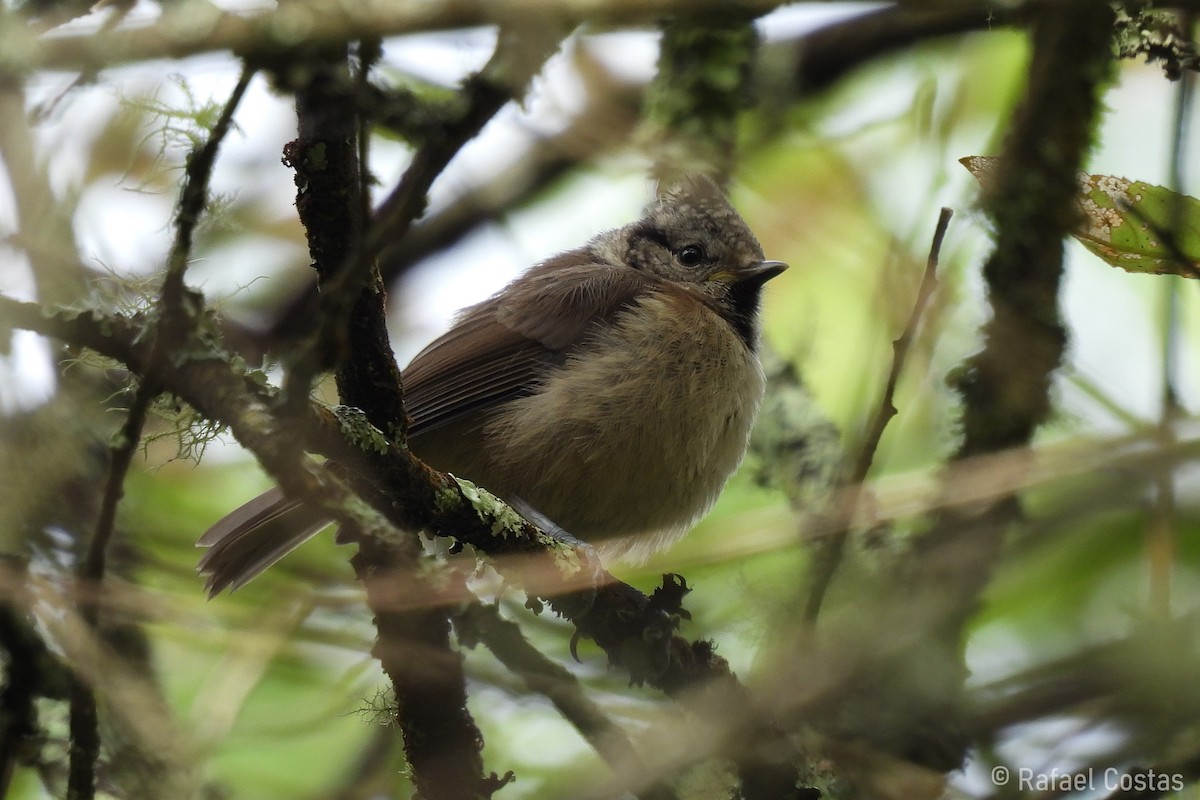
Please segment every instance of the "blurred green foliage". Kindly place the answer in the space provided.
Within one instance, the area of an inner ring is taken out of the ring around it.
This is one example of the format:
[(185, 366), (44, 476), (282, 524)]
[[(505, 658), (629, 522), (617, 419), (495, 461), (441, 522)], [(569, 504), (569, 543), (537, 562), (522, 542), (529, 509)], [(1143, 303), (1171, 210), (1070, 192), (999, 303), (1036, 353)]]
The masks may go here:
[[(769, 255), (793, 265), (767, 292), (765, 333), (768, 344), (797, 366), (818, 410), (841, 431), (843, 451), (853, 453), (879, 400), (895, 340), (909, 315), (940, 205), (957, 211), (939, 266), (939, 287), (900, 384), (895, 418), (884, 435), (859, 523), (879, 535), (833, 585), (835, 608), (854, 603), (855, 581), (870, 579), (872, 549), (889, 549), (921, 522), (934, 500), (936, 476), (955, 441), (956, 400), (944, 377), (979, 345), (974, 336), (987, 311), (976, 274), (988, 247), (986, 222), (972, 210), (976, 188), (955, 162), (963, 155), (993, 153), (1021, 87), (1027, 54), (1023, 35), (997, 31), (911, 49), (862, 69), (823, 95), (745, 115), (733, 196)], [(169, 444), (159, 441), (127, 483), (120, 521), (130, 559), (126, 619), (143, 625), (163, 694), (202, 774), (229, 798), (350, 797), (337, 790), (357, 769), (393, 776), (403, 768), (394, 748), (374, 755), (383, 678), (369, 653), (374, 634), (343, 549), (323, 534), (239, 592), (207, 601), (195, 571), (195, 540), (208, 524), (269, 485), (259, 470), (231, 448), (214, 448), (200, 465), (174, 460)], [(1112, 274), (1077, 247), (1072, 249), (1068, 321), (1076, 346), (1057, 388), (1060, 407), (1038, 444), (1084, 443), (1083, 466), (1040, 476), (1024, 493), (1031, 524), (1013, 543), (973, 621), (967, 651), (979, 683), (997, 680), (1015, 666), (1035, 665), (1129, 633), (1155, 615), (1195, 612), (1200, 595), (1200, 512), (1193, 452), (1176, 463), (1105, 459), (1105, 441), (1156, 443), (1165, 435), (1157, 423), (1165, 326), (1182, 328), (1174, 364), (1187, 420), (1196, 399), (1196, 295), (1179, 294), (1175, 313), (1161, 299), (1170, 278)], [(750, 681), (804, 605), (808, 530), (778, 489), (760, 487), (745, 472), (734, 478), (714, 511), (680, 544), (643, 565), (614, 565), (616, 575), (650, 591), (664, 572), (682, 572), (692, 587), (685, 636), (712, 638), (736, 671)], [(484, 731), (489, 768), (518, 775), (502, 798), (572, 797), (573, 787), (601, 784), (606, 770), (576, 731), (479, 648), (468, 653), (474, 711)], [(655, 693), (628, 687), (624, 675), (606, 670), (602, 652), (584, 642), (578, 664), (569, 659), (570, 626), (508, 600), (502, 606), (540, 650), (571, 668), (643, 748), (659, 748), (681, 712)], [(242, 236), (274, 239), (298, 232), (250, 190), (223, 212), (237, 217)], [(244, 287), (228, 302), (234, 314), (265, 305), (278, 288), (243, 261), (234, 281)], [(554, 225), (562, 196), (552, 189), (520, 212), (529, 223)], [(14, 799), (46, 796), (31, 774), (19, 773), (9, 792)], [(230, 244), (228, 230), (201, 242), (198, 260), (217, 258)], [(125, 107), (96, 138), (110, 148), (112, 130), (134, 138)], [(600, 174), (642, 169), (637, 153), (597, 166)], [(1146, 132), (1146, 146), (1166, 163), (1169, 131)], [(1144, 85), (1161, 78), (1131, 65), (1122, 80)], [(282, 142), (263, 141), (259, 168)], [(1165, 592), (1169, 607), (1155, 607), (1152, 598)], [(1170, 510), (1154, 504), (1166, 491)]]

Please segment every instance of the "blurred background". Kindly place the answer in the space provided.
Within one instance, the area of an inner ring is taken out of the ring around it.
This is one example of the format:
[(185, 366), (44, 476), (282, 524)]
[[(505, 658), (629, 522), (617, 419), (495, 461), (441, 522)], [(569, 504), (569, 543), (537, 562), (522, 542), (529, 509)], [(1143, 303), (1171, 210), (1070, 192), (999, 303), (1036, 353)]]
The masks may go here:
[[(856, 525), (885, 551), (921, 528), (960, 432), (948, 375), (980, 345), (977, 331), (989, 314), (979, 270), (990, 249), (989, 223), (976, 208), (979, 185), (957, 159), (997, 154), (1026, 78), (1028, 34), (1005, 26), (921, 42), (863, 64), (813, 92), (788, 81), (807, 36), (886, 4), (797, 2), (758, 19), (761, 48), (754, 106), (740, 119), (731, 197), (771, 257), (793, 265), (766, 290), (764, 335), (772, 355), (797, 369), (805, 390), (788, 398), (810, 438), (814, 505), (821, 505), (844, 453), (854, 451), (879, 403), (896, 339), (911, 312), (940, 207), (955, 211), (941, 252), (937, 287), (897, 389), (895, 416), (882, 439)], [(194, 426), (181, 453), (185, 408), (157, 417), (126, 484), (110, 577), (116, 620), (137, 628), (180, 750), (215, 797), (248, 798), (393, 796), (403, 762), (379, 710), (385, 681), (370, 652), (374, 632), (344, 549), (322, 535), (239, 592), (209, 601), (195, 572), (195, 540), (214, 520), (271, 485), (255, 461), (227, 436)], [(1006, 680), (1135, 636), (1152, 620), (1173, 620), (1192, 633), (1200, 597), (1196, 452), (1198, 294), (1186, 279), (1117, 271), (1069, 240), (1062, 308), (1071, 344), (1055, 378), (1053, 417), (1036, 437), (1037, 466), (1018, 488), (1032, 523), (1012, 540), (966, 631), (967, 684), (985, 700), (1003, 693)], [(434, 182), (419, 249), (385, 252), (391, 332), (400, 364), (449, 326), (455, 312), (494, 293), (527, 266), (637, 217), (654, 194), (638, 102), (655, 71), (658, 35), (651, 30), (584, 30), (572, 35), (536, 79), (524, 103), (507, 106)], [(227, 53), (114, 67), (80, 83), (74, 73), (44, 69), (28, 76), (24, 96), (33, 153), (64, 213), (83, 264), (69, 303), (133, 310), (153, 299), (170, 241), (182, 161), (203, 117), (225, 101), (240, 69)], [(292, 99), (256, 76), (215, 166), (213, 207), (202, 225), (187, 279), (219, 312), (229, 342), (277, 381), (276, 357), (314, 312), (301, 301), (314, 282), (282, 146), (296, 135)], [(8, 508), (36, 522), (3, 543), (30, 561), (33, 618), (49, 641), (63, 635), (55, 603), (78, 543), (68, 506), (85, 517), (99, 462), (130, 395), (116, 369), (82, 353), (66, 368), (45, 339), (17, 330), (0, 359), (0, 411), (7, 429)], [(761, 454), (752, 452), (713, 512), (676, 546), (642, 565), (614, 564), (614, 575), (648, 591), (665, 571), (682, 573), (692, 587), (684, 636), (711, 639), (740, 676), (753, 683), (804, 596), (810, 538), (822, 531), (763, 478)], [(1145, 679), (1135, 713), (1072, 707), (999, 726), (943, 790), (950, 796), (992, 797), (994, 764), (1069, 772), (1095, 764), (1141, 764), (1135, 737), (1153, 737), (1165, 753), (1196, 753), (1195, 730), (1177, 719), (1161, 730), (1149, 722), (1160, 707), (1197, 708), (1191, 670), (1164, 678), (1155, 671), (1179, 655), (1183, 635), (1125, 667)], [(472, 708), (484, 733), (488, 768), (517, 773), (505, 799), (572, 797), (604, 781), (605, 767), (575, 730), (481, 649), (467, 649)], [(1156, 66), (1125, 61), (1108, 90), (1087, 171), (1167, 185), (1178, 87)], [(569, 659), (570, 625), (506, 598), (501, 607), (544, 653), (569, 667), (634, 739), (653, 750), (678, 723), (678, 708), (656, 693), (634, 688), (587, 642)], [(377, 73), (425, 92), (448, 91), (490, 57), (497, 33), (486, 28), (386, 38)], [(20, 299), (49, 300), (24, 255), (10, 140), (0, 164), (0, 292)], [(412, 156), (408, 144), (380, 131), (370, 142), (370, 167), (380, 195), (396, 183)], [(66, 390), (82, 371), (106, 370), (112, 395), (84, 408)], [(8, 797), (53, 797), (46, 775), (25, 767), (14, 774)], [(849, 607), (867, 566), (833, 578), (831, 608)], [(47, 704), (41, 722), (66, 747), (65, 710)], [(1183, 151), (1184, 192), (1194, 193), (1199, 153)], [(112, 10), (76, 18), (61, 33), (95, 30)], [(147, 24), (161, 11), (138, 2), (122, 24)]]

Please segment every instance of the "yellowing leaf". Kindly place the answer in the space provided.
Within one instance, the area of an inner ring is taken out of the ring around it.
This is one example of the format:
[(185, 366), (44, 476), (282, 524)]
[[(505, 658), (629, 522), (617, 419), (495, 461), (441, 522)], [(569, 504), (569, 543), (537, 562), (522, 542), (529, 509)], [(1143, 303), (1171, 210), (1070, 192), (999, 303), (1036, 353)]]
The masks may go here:
[[(1191, 278), (1200, 277), (1200, 200), (1173, 192), (1163, 187), (1113, 176), (1079, 174), (1080, 194), (1078, 201), (1084, 222), (1071, 234), (1088, 249), (1109, 264), (1136, 273), (1173, 274)], [(986, 187), (997, 167), (998, 158), (972, 156), (959, 160)], [(1167, 231), (1174, 239), (1174, 250), (1164, 235)], [(1173, 214), (1178, 214), (1178, 224), (1173, 223)]]

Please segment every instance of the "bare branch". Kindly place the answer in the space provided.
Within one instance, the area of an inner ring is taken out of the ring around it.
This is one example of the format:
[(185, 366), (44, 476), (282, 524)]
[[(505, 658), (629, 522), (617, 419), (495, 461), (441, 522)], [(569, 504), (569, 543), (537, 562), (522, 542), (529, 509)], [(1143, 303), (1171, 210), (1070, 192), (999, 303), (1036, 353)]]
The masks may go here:
[[(730, 10), (731, 0), (523, 0), (515, 7), (445, 1), (415, 4), (298, 2), (285, 4), (264, 13), (245, 15), (220, 11), (214, 6), (167, 6), (159, 20), (148, 26), (96, 34), (40, 37), (16, 24), (0, 30), (0, 73), (49, 68), (88, 71), (138, 61), (163, 58), (177, 59), (208, 52), (231, 51), (251, 61), (272, 60), (291, 53), (295, 47), (320, 48), (377, 36), (381, 37), (527, 21), (543, 24), (555, 19), (570, 27), (584, 21), (601, 26), (648, 24), (671, 14), (702, 15)], [(752, 15), (764, 14), (783, 4), (783, 0), (736, 0), (736, 8)]]
[(926, 306), (937, 284), (936, 274), (942, 244), (952, 213), (951, 209), (943, 208), (938, 218), (925, 270), (909, 318), (901, 335), (893, 343), (893, 359), (879, 405), (869, 425), (851, 471), (844, 484), (847, 488), (846, 496), (839, 501), (845, 509), (841, 515), (842, 523), (836, 531), (819, 540), (809, 596), (805, 609), (805, 617), (810, 621), (815, 621), (832, 577), (841, 559), (847, 537), (861, 499), (864, 485), (887, 424), (897, 412), (894, 402), (895, 391)]

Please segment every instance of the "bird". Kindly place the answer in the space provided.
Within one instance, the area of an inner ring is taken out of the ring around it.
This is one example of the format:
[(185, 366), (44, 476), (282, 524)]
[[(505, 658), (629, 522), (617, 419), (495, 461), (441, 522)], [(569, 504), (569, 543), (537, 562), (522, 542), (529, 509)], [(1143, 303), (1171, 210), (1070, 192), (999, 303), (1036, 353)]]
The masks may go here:
[[(786, 263), (766, 259), (757, 239), (714, 180), (691, 174), (660, 193), (641, 218), (537, 264), (487, 300), (463, 310), (449, 330), (418, 353), (402, 372), (410, 450), (427, 464), (476, 483), (596, 549), (602, 559), (642, 560), (673, 542), (710, 509), (744, 455), (766, 384), (759, 357), (761, 295), (764, 284), (787, 269)], [(329, 523), (276, 487), (224, 516), (197, 543), (208, 549), (198, 565), (211, 595), (243, 585)]]

